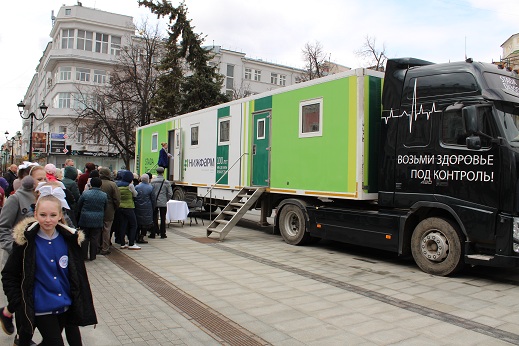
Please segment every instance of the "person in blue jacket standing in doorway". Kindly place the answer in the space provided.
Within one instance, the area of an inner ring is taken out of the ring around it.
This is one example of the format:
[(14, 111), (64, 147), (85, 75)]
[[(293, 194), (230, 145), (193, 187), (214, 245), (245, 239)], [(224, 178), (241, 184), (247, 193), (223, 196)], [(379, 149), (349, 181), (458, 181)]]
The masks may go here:
[(164, 143), (161, 143), (162, 148), (161, 149), (159, 152), (158, 166), (163, 168), (166, 169), (168, 168), (168, 162), (170, 157), (172, 157), (172, 155), (171, 154), (167, 152), (167, 146), (168, 146), (167, 142), (162, 142)]

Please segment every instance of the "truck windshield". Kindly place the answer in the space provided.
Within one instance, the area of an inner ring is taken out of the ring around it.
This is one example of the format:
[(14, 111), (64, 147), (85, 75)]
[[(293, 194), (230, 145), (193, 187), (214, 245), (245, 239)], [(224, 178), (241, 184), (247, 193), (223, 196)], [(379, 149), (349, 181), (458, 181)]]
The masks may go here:
[(519, 145), (519, 105), (511, 103), (505, 102), (495, 102), (495, 107), (497, 111), (498, 116), (498, 120), (501, 124), (504, 130), (505, 138), (510, 142)]

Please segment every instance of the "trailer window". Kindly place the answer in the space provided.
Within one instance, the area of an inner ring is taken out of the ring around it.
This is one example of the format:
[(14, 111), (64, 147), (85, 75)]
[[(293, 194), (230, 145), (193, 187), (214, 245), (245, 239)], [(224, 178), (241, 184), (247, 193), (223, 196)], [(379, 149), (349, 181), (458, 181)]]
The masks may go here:
[(197, 146), (198, 144), (198, 140), (199, 126), (197, 125), (191, 127), (191, 146)]
[(299, 119), (299, 137), (307, 137), (322, 136), (322, 125), (323, 105), (322, 98), (318, 99), (314, 99), (300, 102)]
[(405, 93), (408, 100), (415, 100), (419, 103), (421, 99), (434, 97), (456, 95), (468, 93), (475, 93), (478, 89), (478, 85), (473, 75), (465, 72), (461, 72), (459, 73), (450, 73), (434, 75), (415, 77), (410, 79), (407, 85)]
[(157, 152), (158, 150), (158, 133), (153, 133), (151, 139), (151, 151), (153, 152)]
[(265, 139), (265, 119), (258, 119), (257, 124), (257, 131), (256, 138), (259, 139)]
[(219, 144), (225, 143), (229, 142), (230, 136), (230, 120), (220, 119), (219, 122), (219, 141), (218, 139)]

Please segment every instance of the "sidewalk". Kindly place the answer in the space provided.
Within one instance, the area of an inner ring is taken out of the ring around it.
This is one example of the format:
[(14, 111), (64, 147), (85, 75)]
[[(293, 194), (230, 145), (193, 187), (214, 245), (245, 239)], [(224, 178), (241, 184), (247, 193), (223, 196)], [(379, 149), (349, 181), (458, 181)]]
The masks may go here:
[[(331, 245), (301, 247), (285, 245), (280, 236), (260, 230), (236, 226), (222, 243), (206, 239), (203, 225), (173, 224), (168, 229), (168, 239), (152, 239), (138, 251), (114, 249), (111, 255), (87, 263), (99, 324), (95, 327), (81, 328), (85, 345), (317, 345), (500, 345), (519, 344), (519, 293), (515, 284), (499, 284), (499, 295), (485, 293), (496, 283), (490, 282), (475, 282), (470, 278), (438, 278), (423, 273), (412, 263), (387, 257), (382, 259), (372, 255), (366, 257), (355, 249), (348, 253)], [(1, 335), (0, 344), (9, 346), (13, 338)]]

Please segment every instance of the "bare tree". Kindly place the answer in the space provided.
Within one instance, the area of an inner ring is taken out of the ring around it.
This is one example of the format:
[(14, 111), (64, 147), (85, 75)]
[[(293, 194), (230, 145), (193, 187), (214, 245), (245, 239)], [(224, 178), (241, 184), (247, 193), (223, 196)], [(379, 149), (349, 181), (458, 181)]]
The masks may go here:
[(387, 59), (386, 53), (386, 49), (384, 44), (382, 45), (382, 49), (377, 48), (376, 43), (376, 38), (374, 37), (366, 36), (365, 41), (361, 48), (354, 53), (359, 57), (362, 58), (366, 61), (367, 66), (365, 67), (378, 71), (383, 71), (385, 63)]
[(317, 41), (313, 44), (307, 42), (302, 50), (302, 56), (305, 63), (305, 71), (301, 77), (301, 81), (306, 81), (322, 77), (326, 75), (325, 67), (326, 63), (326, 54), (323, 52), (323, 48), (320, 42)]
[(135, 156), (135, 127), (151, 123), (151, 116), (152, 100), (155, 96), (157, 91), (157, 83), (160, 73), (156, 67), (162, 55), (162, 38), (158, 32), (158, 26), (151, 30), (145, 21), (138, 30), (139, 36), (133, 37), (128, 40), (128, 46), (122, 47), (116, 64), (111, 72), (108, 83), (94, 86), (80, 86), (76, 95), (77, 111), (78, 115), (75, 121), (76, 129), (83, 128), (89, 128), (93, 131), (86, 131), (83, 135), (83, 141), (88, 144), (94, 143), (104, 145), (112, 145), (120, 154), (126, 166), (129, 167), (130, 161)]

